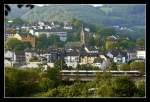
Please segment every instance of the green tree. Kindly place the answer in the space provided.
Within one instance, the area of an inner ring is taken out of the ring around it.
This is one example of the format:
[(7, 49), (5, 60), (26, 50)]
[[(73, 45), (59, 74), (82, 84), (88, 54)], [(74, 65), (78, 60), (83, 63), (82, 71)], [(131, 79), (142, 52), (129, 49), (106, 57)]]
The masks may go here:
[(88, 40), (88, 45), (91, 46), (95, 46), (96, 44), (96, 42), (93, 36), (90, 36)]
[(116, 63), (112, 63), (111, 66), (111, 70), (117, 70), (117, 64)]
[(10, 68), (12, 69), (6, 68), (5, 71), (6, 69), (5, 76), (6, 80), (5, 81), (5, 96), (8, 97), (15, 97), (24, 96), (28, 96), (32, 93), (34, 93), (38, 92), (38, 84), (37, 84), (39, 80), (39, 76), (36, 70), (32, 69), (25, 70)]
[(17, 44), (14, 49), (16, 51), (23, 50), (27, 48), (31, 48), (31, 46), (32, 48), (31, 43), (27, 42), (22, 42), (18, 44)]
[(28, 42), (24, 42), (19, 40), (15, 38), (11, 38), (7, 39), (5, 46), (6, 44), (6, 48), (17, 51), (22, 50), (24, 50), (26, 48), (31, 48), (31, 44)]
[(144, 38), (140, 38), (136, 40), (136, 44), (140, 46), (145, 46), (145, 42)]
[(143, 80), (139, 80), (137, 81), (136, 82), (137, 92), (135, 96), (140, 97), (144, 97), (145, 95), (145, 81)]
[(46, 34), (41, 34), (37, 39), (36, 49), (37, 48), (48, 48), (48, 40)]
[(135, 62), (130, 63), (130, 66), (132, 70), (139, 70), (141, 73), (142, 74), (146, 73), (145, 72), (145, 62), (137, 62), (133, 61)]
[(127, 64), (121, 64), (118, 66), (120, 70), (127, 71), (131, 70), (130, 69), (130, 66)]
[(20, 44), (21, 42), (21, 41), (15, 38), (9, 38), (8, 40), (7, 38), (6, 44), (6, 48), (10, 49), (14, 49), (16, 45)]
[(27, 23), (20, 18), (14, 18), (13, 20), (13, 24), (16, 25), (23, 25), (21, 24)]
[(53, 81), (46, 77), (44, 77), (46, 78), (42, 77), (39, 82), (39, 87), (40, 91), (43, 91), (41, 92), (46, 91), (44, 92), (48, 91), (48, 89), (56, 87), (54, 85), (54, 81)]
[(132, 78), (126, 77), (116, 77), (118, 78), (114, 78), (112, 81), (112, 87), (114, 95), (114, 96), (119, 97), (133, 97), (136, 91), (137, 90), (135, 84), (133, 83), (135, 82), (130, 79)]
[(104, 35), (102, 36), (110, 36), (116, 34), (116, 30), (113, 28), (105, 28), (101, 29), (99, 33), (102, 34)]
[(61, 84), (61, 80), (60, 71), (58, 68), (49, 68), (47, 71), (48, 78), (54, 82), (54, 86), (57, 86)]
[(120, 49), (125, 49), (134, 48), (136, 43), (134, 41), (130, 40), (123, 40), (121, 39), (117, 41), (116, 47)]
[(101, 83), (96, 91), (96, 96), (99, 97), (112, 97), (114, 95), (113, 90), (111, 84), (110, 84), (106, 81), (105, 81), (101, 82)]
[(57, 60), (54, 64), (54, 67), (61, 70), (66, 69), (68, 69), (67, 65), (64, 60), (60, 59), (61, 60)]
[(108, 41), (107, 39), (106, 44), (106, 49), (109, 50), (107, 49), (112, 49), (116, 46), (113, 44), (116, 44), (112, 41)]

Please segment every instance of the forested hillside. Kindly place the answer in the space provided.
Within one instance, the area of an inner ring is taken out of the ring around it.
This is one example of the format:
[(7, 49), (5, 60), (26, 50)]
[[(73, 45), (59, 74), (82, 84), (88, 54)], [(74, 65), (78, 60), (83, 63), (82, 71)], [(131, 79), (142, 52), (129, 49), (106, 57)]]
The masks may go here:
[[(43, 7), (39, 7), (37, 6), (33, 9), (32, 10), (28, 10), (24, 8), (21, 9), (23, 9), (22, 12), (16, 7), (11, 5), (13, 7), (12, 11), (12, 13), (8, 16), (10, 17), (14, 17), (18, 16), (25, 20), (29, 22), (33, 22), (41, 20), (48, 21), (61, 21), (59, 22), (69, 21), (74, 18), (85, 21), (86, 22), (91, 24), (100, 25), (112, 26), (117, 25), (130, 27), (135, 26), (143, 26), (145, 23), (145, 19), (144, 21), (145, 15), (145, 6), (143, 5), (111, 5), (105, 4), (104, 6), (100, 7), (93, 7), (89, 5), (77, 5), (74, 4), (70, 5), (52, 5)], [(15, 13), (13, 11), (17, 11), (16, 10), (19, 12)]]

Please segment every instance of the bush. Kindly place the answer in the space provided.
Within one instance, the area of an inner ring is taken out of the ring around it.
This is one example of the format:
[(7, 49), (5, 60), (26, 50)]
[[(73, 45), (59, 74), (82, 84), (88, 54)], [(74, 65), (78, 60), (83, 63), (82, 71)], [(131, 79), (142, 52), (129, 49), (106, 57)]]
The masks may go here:
[(16, 96), (14, 97), (23, 96), (28, 96), (32, 93), (34, 93), (38, 91), (38, 87), (37, 84), (39, 81), (39, 76), (37, 72), (35, 71), (37, 70), (30, 69), (26, 70), (16, 69), (13, 68), (13, 69), (6, 68), (5, 71), (5, 96), (8, 97), (12, 97)]
[(119, 67), (119, 69), (125, 71), (129, 71), (130, 70), (130, 66), (127, 64), (120, 64)]
[(133, 81), (128, 77), (117, 77), (119, 78), (114, 78), (112, 82), (112, 87), (114, 95), (114, 96), (119, 97), (133, 97), (136, 91), (137, 90), (135, 85), (134, 82), (135, 81)]
[(138, 80), (137, 82), (136, 80), (137, 93), (136, 92), (135, 96), (140, 97), (144, 97), (145, 95), (145, 81), (143, 80)]
[(51, 80), (47, 78), (41, 78), (39, 83), (39, 87), (40, 91), (44, 91), (44, 92), (48, 91), (48, 89), (56, 87), (54, 85), (54, 81)]
[(138, 70), (142, 73), (140, 74), (145, 74), (145, 63), (143, 62), (137, 62), (133, 61), (135, 62), (130, 63), (130, 66), (132, 70)]

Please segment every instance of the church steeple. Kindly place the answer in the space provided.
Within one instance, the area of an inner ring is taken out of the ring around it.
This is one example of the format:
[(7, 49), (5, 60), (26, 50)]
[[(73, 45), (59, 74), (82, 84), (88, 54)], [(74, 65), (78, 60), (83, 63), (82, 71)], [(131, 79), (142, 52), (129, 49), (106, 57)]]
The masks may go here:
[(80, 35), (80, 41), (82, 46), (86, 45), (85, 44), (85, 37), (84, 33), (83, 24), (82, 25), (82, 29)]

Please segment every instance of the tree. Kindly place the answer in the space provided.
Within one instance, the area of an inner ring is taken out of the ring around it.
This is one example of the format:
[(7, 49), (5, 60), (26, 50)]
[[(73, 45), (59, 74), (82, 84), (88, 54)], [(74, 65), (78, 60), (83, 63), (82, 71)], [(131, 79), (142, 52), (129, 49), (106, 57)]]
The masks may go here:
[(21, 43), (21, 41), (15, 38), (11, 38), (7, 39), (5, 46), (6, 44), (6, 48), (10, 49), (14, 49), (16, 45)]
[(60, 71), (58, 68), (50, 68), (47, 70), (47, 74), (48, 78), (54, 82), (54, 86), (57, 86), (61, 84), (61, 80)]
[(49, 37), (48, 38), (48, 44), (53, 46), (57, 46), (58, 47), (63, 46), (63, 42), (61, 42), (59, 36), (54, 34)]
[(108, 50), (109, 49), (113, 49), (115, 46), (113, 41), (108, 41), (107, 39), (106, 44), (106, 49)]
[(145, 42), (144, 38), (139, 38), (138, 40), (137, 38), (136, 44), (143, 47), (144, 45), (145, 47)]
[(135, 46), (135, 42), (131, 40), (120, 40), (122, 39), (118, 40), (117, 44), (116, 45), (117, 47), (121, 49), (125, 49), (134, 48)]
[(112, 63), (111, 66), (111, 70), (117, 70), (117, 64), (116, 63)]
[(70, 21), (74, 26), (79, 27), (81, 27), (82, 22), (80, 22), (82, 21), (74, 18)]
[(93, 36), (90, 36), (88, 40), (88, 45), (91, 46), (95, 46), (96, 44), (95, 40)]
[(99, 97), (112, 97), (114, 95), (113, 90), (111, 85), (110, 84), (109, 85), (107, 81), (103, 81), (102, 83), (101, 81), (101, 85), (99, 85), (98, 89), (96, 91), (96, 96)]
[(55, 82), (46, 77), (44, 77), (46, 78), (42, 77), (39, 82), (39, 90), (43, 92), (44, 90), (45, 92), (49, 90), (47, 89), (54, 88), (55, 87), (54, 83)]
[(8, 39), (7, 39), (5, 44), (6, 48), (16, 51), (23, 50), (26, 48), (31, 48), (31, 44), (28, 42), (24, 42), (19, 40), (15, 38), (10, 38)]
[(36, 48), (48, 48), (48, 40), (46, 34), (41, 34), (37, 40)]
[(133, 83), (135, 82), (130, 79), (132, 78), (126, 77), (116, 77), (118, 78), (114, 78), (112, 81), (112, 87), (114, 95), (114, 96), (119, 97), (133, 97), (136, 91), (137, 90), (135, 84)]
[(34, 93), (38, 92), (38, 84), (37, 84), (39, 80), (39, 76), (36, 70), (34, 69), (23, 70), (19, 69), (6, 68), (5, 71), (6, 69), (5, 78), (6, 78), (5, 83), (5, 96), (10, 97), (28, 96), (32, 93)]
[(145, 81), (143, 80), (139, 80), (137, 81), (136, 82), (137, 91), (136, 96), (139, 97), (144, 97), (145, 95)]
[(31, 48), (31, 46), (32, 48), (31, 43), (27, 42), (21, 42), (15, 46), (14, 50), (17, 51), (23, 50), (27, 48)]
[(59, 70), (68, 69), (67, 65), (64, 60), (60, 59), (61, 60), (57, 60), (54, 64), (54, 68), (61, 69)]
[(130, 70), (130, 66), (127, 64), (120, 64), (119, 67), (119, 69), (125, 71), (129, 71)]
[(13, 20), (13, 24), (16, 25), (21, 25), (25, 23), (25, 21), (24, 21), (20, 18), (16, 18), (14, 19)]
[(101, 30), (100, 31), (99, 33), (104, 35), (102, 36), (110, 36), (116, 34), (116, 30), (113, 28), (104, 28)]
[(142, 73), (140, 74), (145, 74), (145, 62), (135, 62), (135, 61), (131, 63), (130, 62), (130, 66), (132, 70), (138, 70)]

